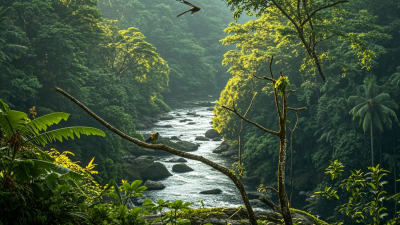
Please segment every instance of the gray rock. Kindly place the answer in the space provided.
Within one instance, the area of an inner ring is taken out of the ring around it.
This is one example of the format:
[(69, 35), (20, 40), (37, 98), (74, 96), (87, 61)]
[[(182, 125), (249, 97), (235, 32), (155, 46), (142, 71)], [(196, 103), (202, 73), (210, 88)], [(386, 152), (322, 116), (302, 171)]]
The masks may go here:
[(146, 129), (147, 127), (145, 124), (141, 123), (137, 123), (136, 125), (136, 129), (141, 130), (142, 129)]
[(156, 163), (153, 163), (141, 170), (140, 173), (141, 177), (146, 180), (147, 179), (155, 180), (160, 179), (167, 178), (168, 176), (172, 176), (172, 175), (167, 169), (164, 165), (158, 162), (154, 162)]
[(218, 189), (210, 189), (212, 190), (201, 191), (200, 194), (219, 194), (223, 191), (222, 190)]
[(194, 121), (191, 119), (184, 119), (182, 120), (178, 120), (181, 122)]
[(174, 158), (172, 159), (171, 159), (167, 162), (187, 162), (187, 160), (183, 158)]
[(167, 125), (156, 125), (156, 127), (161, 127), (168, 128), (172, 128), (173, 126), (169, 124)]
[(188, 114), (186, 115), (196, 115), (196, 112), (192, 111), (190, 111), (186, 113)]
[(211, 152), (218, 154), (219, 154), (228, 150), (229, 147), (226, 145), (222, 145), (218, 147)]
[(135, 160), (141, 160), (145, 159), (152, 160), (153, 161), (158, 159), (158, 158), (153, 156), (147, 155), (143, 155), (139, 157)]
[(185, 164), (181, 163), (179, 164), (177, 164), (173, 165), (172, 170), (173, 172), (177, 172), (182, 173), (187, 172), (194, 171), (194, 170)]
[(209, 107), (208, 106), (207, 111), (213, 111), (214, 109), (214, 107)]
[(216, 137), (220, 137), (220, 134), (216, 131), (217, 130), (212, 129), (208, 130), (205, 134), (205, 135), (207, 138), (211, 138), (211, 139)]
[(219, 137), (216, 137), (211, 140), (213, 141), (221, 141), (223, 140)]
[(198, 149), (198, 146), (196, 144), (186, 141), (180, 141), (176, 142), (177, 144), (182, 145), (185, 147), (186, 147), (186, 151), (194, 151)]
[(230, 157), (238, 153), (237, 152), (236, 150), (227, 150), (229, 151), (222, 152), (221, 155), (223, 157)]
[(182, 115), (178, 113), (176, 113), (176, 114), (174, 115), (178, 117)]
[(225, 219), (211, 218), (206, 218), (208, 219), (204, 220), (204, 224), (209, 223), (213, 224), (214, 225), (226, 225), (226, 223)]
[(189, 125), (193, 125), (197, 123), (194, 122), (193, 122), (186, 123)]
[(263, 208), (269, 207), (268, 206), (260, 201), (261, 200), (256, 199), (253, 199), (249, 200), (250, 204), (254, 207)]
[(196, 114), (192, 116), (196, 117), (200, 117), (200, 115)]
[(180, 140), (177, 136), (173, 136), (169, 139), (171, 140), (175, 140), (180, 141)]
[(144, 183), (144, 186), (148, 187), (147, 188), (147, 190), (161, 190), (165, 188), (165, 186), (161, 183), (156, 181), (148, 180)]
[(171, 120), (175, 118), (171, 115), (167, 114), (162, 114), (159, 119), (162, 120)]
[(201, 136), (196, 136), (195, 140), (200, 141), (209, 141), (209, 139), (205, 137)]

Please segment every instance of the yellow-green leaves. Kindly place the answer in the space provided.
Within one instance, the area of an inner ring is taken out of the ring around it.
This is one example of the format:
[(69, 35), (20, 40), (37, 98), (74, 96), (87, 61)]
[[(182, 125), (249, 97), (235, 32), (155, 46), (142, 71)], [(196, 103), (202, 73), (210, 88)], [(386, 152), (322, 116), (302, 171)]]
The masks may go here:
[(289, 85), (290, 87), (289, 78), (286, 76), (280, 76), (280, 77), (275, 84), (275, 88), (278, 90), (278, 94), (281, 95), (282, 95), (287, 88)]

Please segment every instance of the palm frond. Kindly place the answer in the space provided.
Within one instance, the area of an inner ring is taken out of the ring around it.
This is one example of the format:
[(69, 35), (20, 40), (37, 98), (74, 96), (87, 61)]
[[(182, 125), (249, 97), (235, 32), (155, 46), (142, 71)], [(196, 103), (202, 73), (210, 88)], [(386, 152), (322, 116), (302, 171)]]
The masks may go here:
[(0, 127), (4, 132), (6, 137), (11, 137), (17, 130), (20, 131), (26, 123), (27, 115), (28, 114), (19, 111), (9, 110), (5, 112), (3, 110), (0, 114)]
[(46, 132), (38, 135), (30, 139), (29, 141), (33, 141), (38, 144), (42, 144), (44, 146), (48, 143), (50, 143), (56, 140), (62, 142), (64, 138), (68, 140), (68, 138), (74, 139), (75, 135), (76, 135), (79, 139), (81, 134), (88, 135), (96, 135), (100, 136), (105, 137), (105, 133), (102, 131), (96, 128), (88, 127), (81, 127), (77, 126), (79, 127), (68, 127), (55, 130)]
[(382, 93), (372, 98), (373, 103), (375, 104), (379, 104), (379, 103), (390, 99), (390, 95), (386, 93)]
[(63, 119), (66, 121), (68, 118), (70, 114), (62, 112), (57, 112), (49, 114), (37, 118), (27, 123), (22, 132), (23, 133), (31, 131), (36, 135), (41, 131), (46, 131), (48, 127), (52, 125), (57, 124)]

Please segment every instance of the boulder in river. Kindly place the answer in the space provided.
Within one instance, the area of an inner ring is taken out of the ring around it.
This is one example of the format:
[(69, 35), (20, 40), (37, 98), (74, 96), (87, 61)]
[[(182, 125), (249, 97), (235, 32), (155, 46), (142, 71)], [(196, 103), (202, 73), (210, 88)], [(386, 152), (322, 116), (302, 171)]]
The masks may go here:
[(172, 159), (171, 159), (167, 162), (187, 162), (187, 160), (183, 158), (174, 158)]
[(206, 137), (211, 139), (216, 137), (220, 137), (220, 135), (217, 131), (213, 129), (210, 129), (206, 131), (205, 135)]
[(185, 164), (183, 163), (179, 163), (181, 164), (177, 164), (173, 165), (172, 170), (173, 172), (177, 172), (182, 173), (187, 172), (194, 171), (194, 170)]
[(207, 111), (213, 111), (214, 109), (214, 107), (209, 107), (208, 106)]
[(219, 154), (221, 153), (228, 150), (229, 148), (230, 147), (226, 145), (222, 145), (218, 147), (211, 152)]
[(189, 111), (188, 110), (187, 115), (196, 115), (196, 112), (192, 111)]
[(186, 123), (189, 125), (193, 125), (197, 123), (194, 122), (193, 122)]
[(178, 120), (181, 122), (194, 121), (191, 119), (181, 119), (183, 120)]
[(154, 162), (156, 163), (151, 164), (140, 171), (140, 174), (143, 179), (149, 179), (154, 180), (166, 178), (169, 176), (173, 176), (172, 175), (163, 164), (159, 162)]
[(181, 145), (182, 145), (186, 148), (185, 151), (194, 151), (198, 149), (198, 146), (196, 144), (186, 141), (179, 141), (175, 143)]
[(174, 127), (173, 126), (169, 124), (165, 125), (156, 125), (156, 127), (170, 128)]
[(163, 120), (171, 120), (175, 118), (171, 115), (167, 114), (163, 114), (159, 116), (161, 117), (158, 119)]
[(148, 128), (147, 127), (145, 124), (141, 123), (137, 123), (136, 125), (136, 129), (140, 130)]
[(203, 136), (196, 136), (195, 140), (200, 141), (209, 141), (209, 139)]
[(147, 188), (147, 190), (161, 190), (165, 188), (165, 186), (161, 183), (156, 181), (148, 180), (144, 183), (144, 186), (148, 187)]
[(219, 137), (216, 137), (211, 140), (213, 141), (221, 141), (223, 140)]
[(222, 193), (222, 190), (218, 189), (210, 189), (212, 190), (201, 191), (200, 194), (218, 194)]
[(177, 136), (173, 136), (169, 139), (171, 140), (175, 140), (180, 141), (180, 140)]

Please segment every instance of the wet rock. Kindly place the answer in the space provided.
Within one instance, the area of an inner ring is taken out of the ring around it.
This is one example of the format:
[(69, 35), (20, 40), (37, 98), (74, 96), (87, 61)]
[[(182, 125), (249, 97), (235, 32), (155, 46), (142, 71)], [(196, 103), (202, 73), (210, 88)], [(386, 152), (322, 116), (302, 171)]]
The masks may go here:
[(211, 140), (213, 141), (221, 141), (223, 140), (219, 137), (216, 137)]
[(220, 135), (216, 130), (212, 129), (208, 130), (205, 134), (205, 135), (207, 138), (211, 138), (211, 139), (213, 138), (220, 137)]
[(201, 136), (196, 136), (195, 140), (200, 141), (209, 141), (209, 139), (205, 137)]
[(187, 162), (187, 160), (183, 158), (174, 158), (172, 159), (171, 159), (167, 162)]
[(224, 157), (230, 157), (238, 153), (237, 152), (236, 150), (232, 150), (228, 149), (230, 150), (221, 153), (221, 156)]
[(226, 225), (226, 221), (225, 219), (211, 218), (206, 218), (208, 219), (204, 220), (204, 224), (209, 223), (215, 225)]
[(249, 200), (250, 204), (254, 207), (264, 208), (268, 207), (268, 206), (260, 201), (261, 200), (256, 199), (253, 199)]
[(208, 106), (207, 111), (213, 111), (214, 109), (214, 107), (209, 107)]
[(180, 117), (182, 115), (178, 113), (175, 114), (176, 117)]
[(138, 123), (137, 122), (136, 127), (137, 130), (145, 129), (148, 127), (144, 124), (142, 123)]
[(172, 128), (173, 126), (169, 124), (167, 125), (158, 125), (155, 127), (161, 127), (168, 128)]
[(186, 115), (196, 115), (196, 112), (192, 111), (189, 111), (189, 113), (188, 111)]
[(180, 141), (180, 140), (177, 136), (173, 136), (169, 139), (171, 140), (175, 140)]
[(154, 180), (166, 178), (169, 176), (173, 176), (172, 175), (167, 169), (164, 165), (158, 162), (154, 162), (156, 163), (151, 164), (140, 171), (140, 174), (143, 179), (149, 179)]
[(196, 114), (192, 116), (196, 117), (200, 117), (200, 115)]
[(175, 118), (171, 115), (167, 114), (162, 114), (159, 119), (162, 120), (171, 120)]
[(186, 123), (189, 125), (193, 125), (197, 123), (194, 122), (193, 122)]
[(148, 180), (144, 183), (144, 186), (148, 187), (147, 188), (147, 190), (161, 190), (165, 188), (165, 186), (161, 183), (156, 181)]
[(172, 167), (172, 171), (175, 172), (183, 173), (186, 172), (194, 171), (194, 170), (185, 164), (181, 163), (180, 164), (176, 164)]
[(153, 156), (147, 155), (143, 155), (139, 157), (135, 160), (141, 160), (145, 159), (154, 160), (152, 161), (157, 160), (158, 160), (158, 158)]
[(222, 193), (222, 190), (218, 189), (210, 189), (212, 190), (201, 191), (200, 194), (218, 194)]
[(191, 119), (184, 119), (182, 120), (178, 120), (181, 122), (194, 121)]
[(185, 151), (194, 151), (198, 149), (198, 146), (196, 144), (186, 141), (180, 141), (176, 142), (176, 143), (185, 147), (186, 148)]
[(211, 152), (218, 154), (219, 154), (228, 150), (230, 148), (226, 145), (222, 145), (218, 147)]

